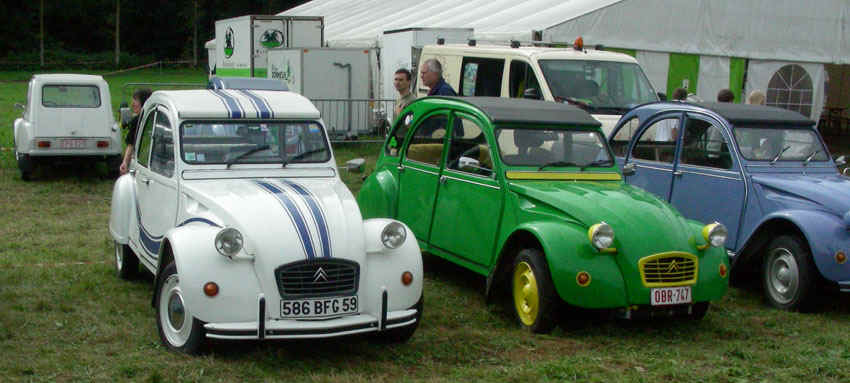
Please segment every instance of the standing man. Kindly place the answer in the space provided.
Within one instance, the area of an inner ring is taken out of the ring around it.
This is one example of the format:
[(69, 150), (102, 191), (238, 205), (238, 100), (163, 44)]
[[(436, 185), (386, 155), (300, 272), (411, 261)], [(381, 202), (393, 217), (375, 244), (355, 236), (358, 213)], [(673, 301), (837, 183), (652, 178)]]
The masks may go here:
[(730, 103), (734, 102), (734, 94), (731, 90), (727, 89), (723, 89), (718, 92), (717, 98), (717, 102), (724, 103)]
[(394, 88), (398, 91), (399, 95), (396, 101), (394, 111), (394, 117), (398, 116), (404, 107), (408, 105), (417, 98), (410, 90), (411, 76), (411, 72), (405, 68), (401, 68), (396, 71), (394, 75)]
[(428, 86), (430, 89), (428, 96), (436, 95), (453, 96), (457, 96), (456, 92), (450, 85), (446, 83), (442, 75), (442, 66), (438, 60), (432, 58), (426, 60), (423, 64), (420, 70), (421, 79), (424, 85)]

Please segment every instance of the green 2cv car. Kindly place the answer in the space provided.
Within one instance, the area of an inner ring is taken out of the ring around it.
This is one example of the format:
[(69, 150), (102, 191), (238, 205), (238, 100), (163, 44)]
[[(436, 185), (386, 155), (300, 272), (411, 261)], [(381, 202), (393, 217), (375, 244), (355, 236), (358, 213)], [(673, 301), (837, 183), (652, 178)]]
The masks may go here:
[(728, 257), (723, 249), (727, 230), (719, 223), (705, 225), (686, 219), (670, 205), (641, 189), (625, 184), (597, 121), (584, 111), (569, 105), (521, 99), (429, 97), (415, 101), (405, 108), (388, 135), (374, 171), (364, 183), (357, 199), (364, 217), (391, 217), (407, 223), (423, 250), (446, 259), (487, 277), (487, 295), (501, 286), (510, 291), (519, 324), (533, 332), (548, 332), (556, 323), (556, 311), (564, 303), (582, 308), (609, 309), (625, 318), (670, 315), (703, 318), (711, 300), (722, 298), (728, 287)]

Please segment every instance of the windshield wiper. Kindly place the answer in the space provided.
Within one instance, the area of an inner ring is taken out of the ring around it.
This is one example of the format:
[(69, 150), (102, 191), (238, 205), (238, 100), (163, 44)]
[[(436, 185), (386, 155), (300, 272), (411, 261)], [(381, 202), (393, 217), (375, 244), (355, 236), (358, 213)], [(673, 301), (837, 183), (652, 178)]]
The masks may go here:
[(304, 152), (292, 157), (288, 157), (284, 159), (282, 166), (285, 167), (291, 162), (294, 161), (299, 160), (309, 155), (326, 151), (328, 149), (324, 148), (318, 148), (320, 149), (315, 149), (310, 151)]
[(804, 165), (806, 165), (812, 160), (814, 156), (818, 154), (821, 150), (817, 149), (819, 150), (816, 150), (809, 155), (804, 162)]
[(581, 166), (581, 170), (584, 171), (586, 168), (600, 166), (600, 165), (611, 166), (612, 164), (610, 159), (605, 159), (607, 160), (597, 160)]
[(547, 167), (554, 166), (580, 166), (577, 164), (572, 162), (560, 161), (553, 161), (555, 162), (550, 162), (543, 165), (538, 168), (538, 171), (542, 170)]
[(780, 150), (779, 152), (773, 159), (770, 163), (772, 165), (780, 158), (783, 153), (791, 148), (791, 146), (787, 146)]
[(229, 169), (232, 164), (245, 157), (260, 151), (269, 149), (269, 145), (265, 144), (266, 145), (260, 145), (253, 148), (243, 153), (242, 153), (228, 161), (227, 160), (226, 166), (227, 164), (226, 168)]

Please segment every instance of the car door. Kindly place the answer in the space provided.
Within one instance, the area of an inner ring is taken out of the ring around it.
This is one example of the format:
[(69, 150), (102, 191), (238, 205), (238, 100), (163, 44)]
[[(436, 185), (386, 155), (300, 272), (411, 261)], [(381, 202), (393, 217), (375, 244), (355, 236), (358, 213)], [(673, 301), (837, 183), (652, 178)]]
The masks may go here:
[(502, 211), (502, 191), (495, 177), (492, 150), (493, 146), (489, 144), (480, 121), (470, 115), (462, 113), (453, 113), (445, 167), (440, 176), (431, 232), (430, 244), (486, 268), (490, 264)]
[(632, 142), (630, 151), (626, 157), (624, 166), (630, 164), (634, 164), (634, 174), (626, 175), (626, 181), (631, 184), (642, 188), (656, 195), (665, 200), (669, 200), (672, 183), (672, 178), (674, 170), (676, 149), (682, 117), (682, 113), (676, 112), (662, 114), (649, 119), (638, 133), (638, 138)]
[(448, 111), (439, 111), (426, 116), (415, 126), (412, 134), (407, 142), (399, 168), (399, 190), (398, 219), (408, 225), (418, 240), (423, 244), (427, 243), (430, 233), (432, 214), (438, 188), (438, 182), (443, 156), (445, 137), (448, 125)]
[(708, 116), (695, 113), (686, 113), (680, 152), (672, 179), (672, 191), (670, 201), (685, 217), (708, 223), (716, 221), (725, 225), (729, 233), (726, 243), (727, 248), (735, 249), (737, 236), (746, 196), (746, 187), (739, 162), (733, 152), (729, 132), (723, 128), (723, 124)]
[(165, 108), (159, 105), (148, 113), (139, 142), (135, 172), (135, 187), (137, 202), (138, 236), (144, 258), (150, 265), (155, 265), (162, 240), (166, 232), (174, 226), (177, 213), (178, 193), (177, 182), (174, 176), (175, 161), (174, 150), (174, 133)]

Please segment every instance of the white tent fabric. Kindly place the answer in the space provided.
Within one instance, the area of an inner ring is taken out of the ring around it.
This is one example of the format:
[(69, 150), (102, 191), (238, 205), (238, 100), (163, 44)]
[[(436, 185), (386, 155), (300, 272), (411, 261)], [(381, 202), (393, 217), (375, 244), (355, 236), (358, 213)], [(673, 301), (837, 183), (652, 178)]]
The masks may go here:
[(643, 51), (638, 51), (636, 54), (636, 59), (640, 64), (652, 85), (658, 92), (666, 92), (669, 66), (669, 53), (663, 53)]
[(543, 30), (569, 19), (589, 13), (598, 9), (625, 0), (527, 0), (523, 1), (507, 0), (396, 0), (392, 1), (382, 0), (315, 0), (278, 14), (285, 16), (325, 16), (325, 38), (329, 46), (375, 46), (383, 31), (410, 28), (474, 28), (479, 39), (510, 39), (531, 40), (533, 30)]
[(822, 85), (826, 77), (824, 65), (807, 63), (777, 61), (757, 60), (751, 60), (748, 65), (745, 89), (746, 93), (755, 90), (760, 90), (766, 93), (770, 81), (776, 72), (784, 66), (794, 64), (799, 65), (804, 68), (811, 78), (813, 86), (812, 109), (812, 116), (807, 116), (817, 122), (824, 105), (824, 89)]
[(586, 43), (643, 50), (758, 59), (845, 64), (850, 62), (850, 0), (820, 0), (814, 3), (795, 0), (625, 0), (608, 6), (602, 5), (597, 10), (580, 17), (565, 19), (563, 23), (545, 30), (542, 38), (547, 41), (570, 41), (581, 34)]
[(701, 56), (699, 64), (699, 73), (697, 81), (697, 88), (696, 95), (700, 98), (707, 101), (715, 101), (720, 90), (730, 87), (730, 70), (729, 57), (707, 56)]

